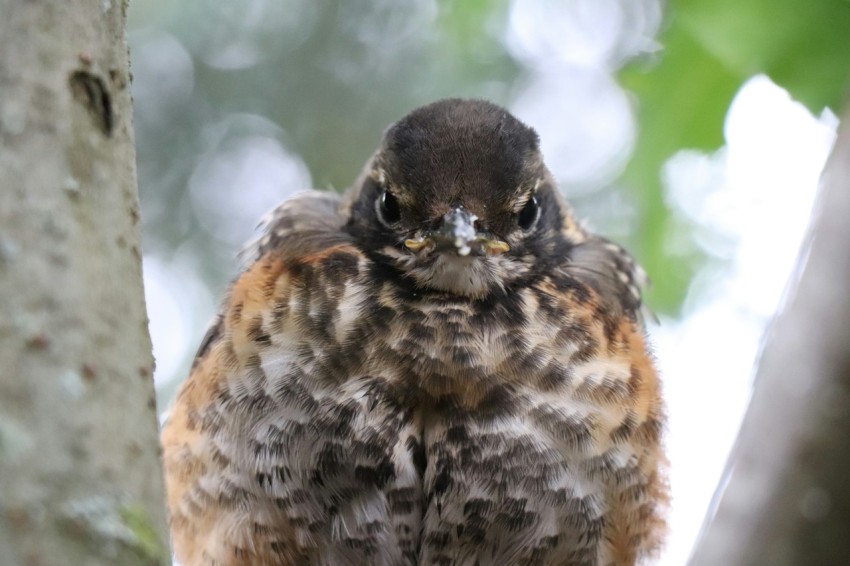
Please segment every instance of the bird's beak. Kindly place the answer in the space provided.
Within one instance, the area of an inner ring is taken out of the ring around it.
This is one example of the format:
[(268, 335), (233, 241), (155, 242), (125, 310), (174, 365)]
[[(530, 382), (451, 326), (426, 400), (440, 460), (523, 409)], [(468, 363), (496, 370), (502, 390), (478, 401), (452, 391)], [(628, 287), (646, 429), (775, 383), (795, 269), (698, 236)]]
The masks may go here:
[(405, 246), (413, 252), (418, 252), (425, 248), (449, 249), (454, 251), (461, 256), (466, 256), (473, 252), (497, 255), (509, 250), (509, 246), (506, 242), (492, 238), (478, 232), (475, 226), (476, 216), (461, 206), (457, 206), (444, 215), (439, 226), (422, 237), (405, 241)]
[(458, 255), (465, 256), (471, 252), (470, 244), (475, 240), (476, 234), (475, 222), (478, 218), (463, 207), (459, 206), (454, 208), (443, 217), (441, 225), (430, 235), (438, 248), (445, 248), (454, 249)]

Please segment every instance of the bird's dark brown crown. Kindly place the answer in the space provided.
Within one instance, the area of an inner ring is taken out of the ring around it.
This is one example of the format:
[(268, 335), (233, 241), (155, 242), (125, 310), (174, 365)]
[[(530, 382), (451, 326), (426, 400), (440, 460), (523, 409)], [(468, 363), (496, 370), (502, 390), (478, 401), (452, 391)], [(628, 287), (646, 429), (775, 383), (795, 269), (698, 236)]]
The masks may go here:
[[(566, 243), (562, 229), (570, 214), (544, 165), (536, 132), (499, 106), (482, 100), (447, 99), (416, 109), (389, 128), (356, 193), (347, 230), (368, 250), (373, 250), (422, 287), (476, 297), (507, 286), (544, 268), (551, 257), (564, 255)], [(452, 237), (468, 229), (469, 245), (451, 247)]]
[(499, 106), (484, 101), (451, 99), (434, 103), (412, 112), (389, 129), (375, 166), (383, 171), (390, 191), (397, 190), (399, 202), (403, 205), (402, 214), (408, 213), (411, 221), (420, 222), (443, 216), (454, 203), (459, 203), (475, 213), (492, 230), (504, 233), (512, 228), (509, 217), (521, 193), (533, 191), (535, 182), (544, 174), (536, 133)]

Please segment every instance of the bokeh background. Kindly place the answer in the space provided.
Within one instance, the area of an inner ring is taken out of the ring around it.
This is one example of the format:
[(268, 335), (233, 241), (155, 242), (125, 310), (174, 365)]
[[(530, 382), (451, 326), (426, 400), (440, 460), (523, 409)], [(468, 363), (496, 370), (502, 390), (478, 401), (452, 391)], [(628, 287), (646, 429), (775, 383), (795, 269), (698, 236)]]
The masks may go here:
[(261, 216), (289, 195), (307, 188), (345, 190), (374, 150), (385, 128), (412, 108), (446, 96), (481, 97), (504, 105), (539, 132), (545, 157), (566, 196), (592, 228), (628, 246), (654, 280), (647, 301), (660, 320), (649, 328), (664, 379), (670, 418), (667, 438), (673, 492), (672, 531), (662, 564), (684, 565), (719, 479), (747, 401), (753, 366), (765, 327), (780, 306), (813, 203), (819, 174), (835, 137), (836, 116), (850, 66), (850, 5), (840, 0), (797, 3), (787, 0), (684, 0), (667, 4), (656, 0), (213, 0), (132, 0), (129, 15), (139, 179), (144, 230), (144, 270), (160, 407), (163, 413), (187, 372), (195, 349), (237, 267), (235, 256)]

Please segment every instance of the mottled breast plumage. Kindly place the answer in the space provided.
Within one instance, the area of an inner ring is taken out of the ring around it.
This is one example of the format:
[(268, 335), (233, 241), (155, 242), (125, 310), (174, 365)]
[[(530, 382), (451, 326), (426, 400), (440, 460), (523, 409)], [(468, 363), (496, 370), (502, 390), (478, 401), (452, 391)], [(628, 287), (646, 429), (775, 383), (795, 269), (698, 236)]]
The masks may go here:
[[(659, 385), (640, 322), (642, 272), (622, 248), (584, 230), (574, 219), (539, 157), (534, 133), (497, 106), (477, 101), (448, 100), (414, 112), (391, 129), (387, 140), (346, 196), (307, 191), (287, 201), (269, 216), (260, 237), (244, 254), (246, 266), (227, 294), (220, 315), (200, 347), (191, 375), (180, 392), (162, 434), (175, 553), (184, 564), (566, 565), (633, 564), (651, 557), (661, 543), (666, 496), (661, 445), (663, 414)], [(471, 168), (454, 157), (477, 149), (488, 153)], [(481, 161), (509, 183), (481, 179)], [(511, 152), (510, 171), (499, 173), (499, 152)], [(421, 140), (430, 157), (423, 162), (409, 140)], [(454, 122), (467, 134), (441, 139)], [(438, 169), (414, 176), (411, 166)], [(482, 196), (495, 191), (489, 208)]]

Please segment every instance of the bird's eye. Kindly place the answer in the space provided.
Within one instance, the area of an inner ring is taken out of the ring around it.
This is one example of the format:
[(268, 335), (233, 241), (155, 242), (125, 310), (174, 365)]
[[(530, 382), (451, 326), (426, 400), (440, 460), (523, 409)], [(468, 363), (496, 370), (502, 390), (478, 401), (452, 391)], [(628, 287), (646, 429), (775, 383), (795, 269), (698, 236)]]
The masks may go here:
[(539, 216), (539, 208), (537, 198), (533, 195), (527, 202), (517, 217), (517, 222), (520, 228), (524, 230), (529, 230), (536, 222)]
[(379, 217), (382, 222), (387, 225), (392, 224), (399, 221), (401, 217), (400, 209), (398, 201), (394, 195), (387, 190), (384, 190), (379, 198), (377, 208)]

